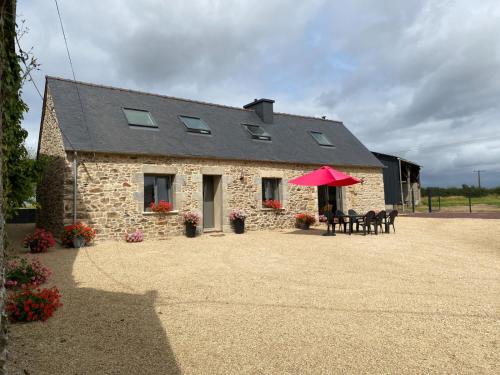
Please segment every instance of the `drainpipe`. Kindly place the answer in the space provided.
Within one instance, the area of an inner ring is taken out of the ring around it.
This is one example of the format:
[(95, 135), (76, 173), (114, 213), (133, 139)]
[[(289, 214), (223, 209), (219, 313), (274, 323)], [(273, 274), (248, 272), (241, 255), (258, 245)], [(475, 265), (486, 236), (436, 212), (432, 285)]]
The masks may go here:
[(402, 175), (401, 164), (401, 160), (398, 156), (399, 170), (400, 184), (400, 188), (402, 203), (402, 209), (404, 213), (404, 206), (405, 208), (404, 202), (404, 198), (402, 184)]
[(77, 181), (77, 153), (78, 152), (74, 151), (73, 168), (73, 224), (77, 222), (77, 186), (78, 188)]

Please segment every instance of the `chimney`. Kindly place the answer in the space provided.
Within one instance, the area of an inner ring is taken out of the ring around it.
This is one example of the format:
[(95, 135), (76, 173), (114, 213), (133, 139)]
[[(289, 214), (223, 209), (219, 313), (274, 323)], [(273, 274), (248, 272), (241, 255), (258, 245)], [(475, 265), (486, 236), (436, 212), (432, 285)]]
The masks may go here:
[(273, 124), (273, 106), (274, 100), (261, 98), (262, 99), (254, 99), (254, 101), (246, 105), (242, 108), (254, 110), (264, 123)]

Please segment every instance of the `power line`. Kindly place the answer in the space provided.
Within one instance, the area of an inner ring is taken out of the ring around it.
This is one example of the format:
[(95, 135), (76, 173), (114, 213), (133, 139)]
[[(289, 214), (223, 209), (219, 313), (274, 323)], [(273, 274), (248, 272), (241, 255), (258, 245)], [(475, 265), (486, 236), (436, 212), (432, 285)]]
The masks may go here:
[(93, 144), (91, 136), (86, 121), (85, 113), (83, 107), (83, 105), (74, 69), (70, 53), (66, 35), (64, 28), (62, 19), (57, 0), (54, 0), (56, 7), (59, 20), (63, 36), (67, 54), (74, 82), (78, 97), (83, 120), (86, 131), (91, 145)]
[[(17, 34), (15, 37), (17, 46), (19, 47), (21, 61), (22, 61), (27, 73), (41, 100), (44, 101), (44, 97), (41, 93), (41, 92), (31, 74), (31, 72), (27, 65), (25, 60), (23, 56), (23, 51), (20, 44)], [(60, 130), (62, 135), (68, 142), (72, 149), (76, 149), (72, 143), (69, 138), (64, 132), (60, 126)]]
[(485, 170), (475, 170), (472, 172), (477, 173), (478, 183), (478, 187), (480, 190), (481, 186), (481, 172), (485, 172)]

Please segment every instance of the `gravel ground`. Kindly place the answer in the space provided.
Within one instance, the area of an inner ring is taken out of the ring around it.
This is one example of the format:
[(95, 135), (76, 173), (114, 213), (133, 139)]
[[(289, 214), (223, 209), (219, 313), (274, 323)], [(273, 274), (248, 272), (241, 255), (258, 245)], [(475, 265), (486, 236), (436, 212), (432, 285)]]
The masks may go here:
[[(397, 221), (397, 234), (373, 236), (352, 235), (320, 236), (323, 230), (276, 232), (253, 232), (242, 235), (204, 236), (193, 239), (178, 237), (169, 240), (129, 244), (121, 242), (105, 242), (80, 250), (56, 248), (40, 258), (56, 272), (51, 281), (62, 290), (64, 306), (48, 322), (10, 325), (10, 373), (49, 374), (87, 374), (338, 373), (500, 373), (500, 328), (500, 220), (436, 219), (401, 217)], [(12, 240), (16, 243), (27, 228), (19, 225), (10, 227)]]

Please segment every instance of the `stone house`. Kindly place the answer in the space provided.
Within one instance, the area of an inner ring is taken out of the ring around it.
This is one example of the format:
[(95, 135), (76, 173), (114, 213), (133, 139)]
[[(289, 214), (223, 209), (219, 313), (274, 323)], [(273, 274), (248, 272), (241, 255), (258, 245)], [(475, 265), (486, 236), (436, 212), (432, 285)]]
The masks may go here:
[[(125, 232), (141, 228), (147, 238), (164, 238), (170, 235), (182, 234), (184, 229), (180, 214), (189, 210), (198, 210), (203, 216), (202, 231), (231, 231), (228, 213), (233, 209), (243, 209), (247, 214), (246, 226), (248, 230), (284, 228), (294, 227), (294, 214), (302, 212), (319, 213), (328, 202), (343, 210), (351, 208), (361, 211), (384, 208), (383, 166), (341, 122), (324, 119), (273, 112), (273, 100), (265, 99), (256, 100), (240, 108), (110, 87), (51, 77), (47, 76), (37, 155), (49, 156), (49, 165), (36, 193), (40, 207), (37, 217), (37, 224), (59, 234), (65, 224), (83, 220), (97, 229), (98, 239), (122, 239)], [(287, 184), (289, 180), (321, 166), (328, 165), (363, 179), (363, 183), (348, 188), (304, 187)], [(166, 215), (150, 212), (149, 204), (165, 199), (173, 204), (173, 210)], [(282, 204), (281, 210), (265, 208), (262, 201), (267, 199), (279, 200)]]

